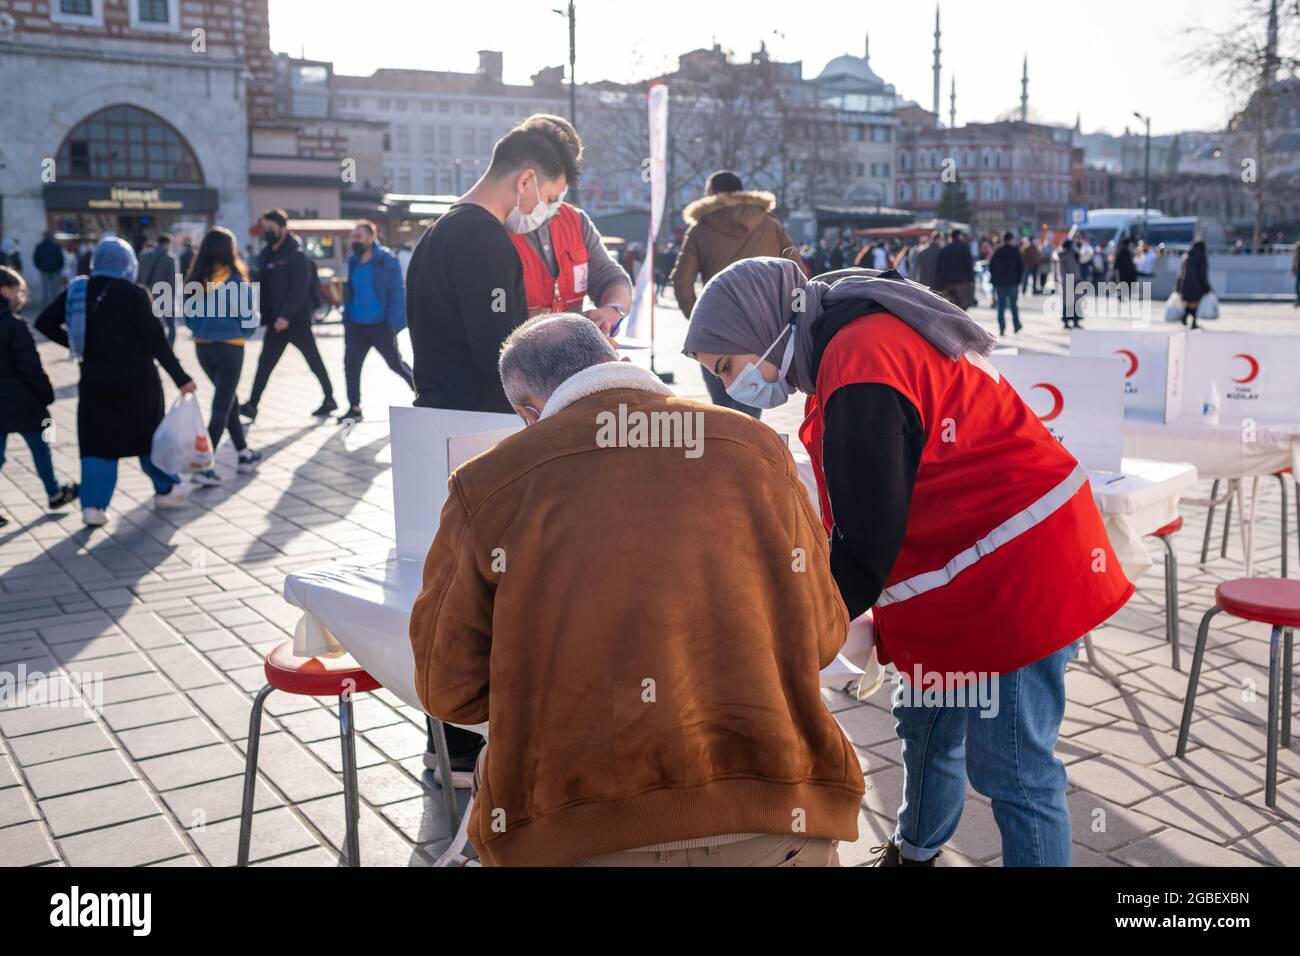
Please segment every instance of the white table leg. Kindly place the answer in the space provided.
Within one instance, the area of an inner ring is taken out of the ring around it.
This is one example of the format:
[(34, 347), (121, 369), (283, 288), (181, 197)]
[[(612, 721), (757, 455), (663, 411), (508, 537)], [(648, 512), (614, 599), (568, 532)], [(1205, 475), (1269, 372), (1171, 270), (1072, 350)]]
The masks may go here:
[(1254, 522), (1257, 510), (1259, 489), (1259, 477), (1255, 476), (1252, 480), (1249, 511), (1247, 511), (1241, 482), (1237, 482), (1237, 502), (1239, 514), (1240, 531), (1243, 549), (1245, 577), (1251, 577), (1253, 568)]

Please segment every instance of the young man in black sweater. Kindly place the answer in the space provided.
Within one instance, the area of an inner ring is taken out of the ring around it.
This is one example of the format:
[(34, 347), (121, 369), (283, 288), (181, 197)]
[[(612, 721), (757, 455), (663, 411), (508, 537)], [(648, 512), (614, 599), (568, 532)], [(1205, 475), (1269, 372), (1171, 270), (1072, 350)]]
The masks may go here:
[[(572, 126), (561, 118), (536, 114), (516, 127), (496, 143), (488, 169), (469, 191), (426, 231), (415, 250), (407, 271), (406, 305), (417, 407), (512, 413), (498, 374), (498, 355), (507, 335), (528, 318), (522, 261), (507, 231), (524, 232), (541, 227), (558, 208), (566, 190), (578, 180), (582, 144)], [(452, 727), (445, 728), (455, 787), (470, 788), (475, 761), (484, 741), (478, 735)], [(431, 735), (425, 765), (438, 772)]]

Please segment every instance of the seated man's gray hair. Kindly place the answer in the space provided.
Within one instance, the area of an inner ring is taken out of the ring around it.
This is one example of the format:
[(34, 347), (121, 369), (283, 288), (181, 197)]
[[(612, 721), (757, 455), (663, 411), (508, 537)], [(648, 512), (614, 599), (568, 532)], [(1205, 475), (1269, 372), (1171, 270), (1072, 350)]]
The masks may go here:
[(590, 318), (572, 313), (551, 313), (537, 316), (518, 326), (503, 343), (499, 359), (499, 373), (505, 393), (512, 406), (523, 406), (530, 400), (545, 403), (561, 384), (575, 374), (593, 365), (617, 360), (617, 353), (604, 334)]

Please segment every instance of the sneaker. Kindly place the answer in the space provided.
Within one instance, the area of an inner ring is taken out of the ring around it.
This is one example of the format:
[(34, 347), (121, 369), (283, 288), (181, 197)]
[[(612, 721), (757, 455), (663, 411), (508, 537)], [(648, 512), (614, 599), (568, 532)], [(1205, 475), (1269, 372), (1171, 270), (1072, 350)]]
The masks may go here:
[(337, 402), (331, 397), (327, 397), (323, 402), (316, 410), (312, 412), (312, 416), (319, 418), (327, 416), (338, 408)]
[(107, 524), (108, 520), (108, 516), (105, 509), (89, 507), (82, 509), (83, 522), (86, 526), (93, 527), (98, 527)]
[(247, 448), (239, 452), (236, 471), (240, 474), (250, 474), (255, 473), (257, 466), (263, 459), (263, 455), (259, 452)]
[(77, 499), (79, 495), (79, 483), (71, 483), (62, 485), (58, 494), (49, 498), (48, 504), (49, 509), (54, 510), (62, 508), (71, 502)]
[(339, 424), (350, 423), (354, 424), (360, 422), (363, 418), (362, 412), (360, 408), (354, 407), (351, 408), (337, 419)]
[(256, 405), (250, 402), (246, 402), (239, 406), (239, 414), (250, 421), (254, 421), (257, 417), (258, 409)]
[(189, 486), (182, 482), (173, 486), (166, 495), (155, 495), (153, 500), (155, 507), (160, 510), (179, 508), (187, 504)]
[(195, 485), (202, 487), (216, 487), (222, 485), (222, 479), (213, 469), (203, 470), (192, 475), (191, 482)]
[[(452, 781), (454, 789), (472, 789), (474, 771), (477, 760), (476, 754), (463, 756), (451, 755), (450, 762), (452, 773)], [(431, 770), (435, 781), (442, 785), (441, 777), (437, 755), (431, 751), (425, 751), (424, 756), (424, 763), (427, 769)]]

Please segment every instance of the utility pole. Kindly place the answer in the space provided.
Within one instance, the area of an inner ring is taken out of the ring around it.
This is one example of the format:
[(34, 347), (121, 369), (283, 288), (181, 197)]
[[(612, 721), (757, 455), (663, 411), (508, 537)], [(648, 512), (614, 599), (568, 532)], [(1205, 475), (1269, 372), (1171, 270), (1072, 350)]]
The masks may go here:
[(1144, 176), (1144, 190), (1142, 200), (1143, 215), (1142, 220), (1144, 237), (1147, 231), (1148, 211), (1150, 200), (1150, 176), (1151, 120), (1149, 115), (1145, 116), (1134, 110), (1133, 116), (1145, 123)]

